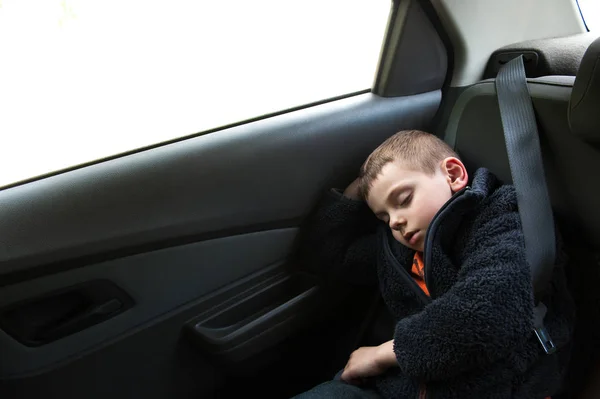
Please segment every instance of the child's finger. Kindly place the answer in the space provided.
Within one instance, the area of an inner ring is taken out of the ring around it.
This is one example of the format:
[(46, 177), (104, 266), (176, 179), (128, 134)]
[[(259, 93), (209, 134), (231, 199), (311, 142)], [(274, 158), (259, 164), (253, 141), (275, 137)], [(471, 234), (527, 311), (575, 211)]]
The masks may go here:
[(354, 385), (362, 385), (364, 382), (364, 378), (360, 376), (354, 375), (356, 374), (352, 372), (352, 370), (347, 367), (346, 367), (342, 373), (341, 377), (341, 380), (349, 384)]

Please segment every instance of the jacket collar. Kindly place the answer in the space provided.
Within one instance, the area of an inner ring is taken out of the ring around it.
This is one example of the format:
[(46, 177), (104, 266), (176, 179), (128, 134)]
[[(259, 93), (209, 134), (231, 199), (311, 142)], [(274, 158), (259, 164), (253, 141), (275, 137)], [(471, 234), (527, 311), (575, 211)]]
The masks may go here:
[[(437, 237), (433, 238), (434, 243), (446, 238), (455, 236), (461, 225), (461, 222), (467, 213), (472, 213), (479, 204), (493, 193), (498, 186), (499, 181), (488, 169), (481, 168), (476, 170), (472, 180), (471, 186), (467, 186), (461, 194), (450, 199), (435, 216), (429, 227)], [(443, 229), (438, 228), (443, 225)]]

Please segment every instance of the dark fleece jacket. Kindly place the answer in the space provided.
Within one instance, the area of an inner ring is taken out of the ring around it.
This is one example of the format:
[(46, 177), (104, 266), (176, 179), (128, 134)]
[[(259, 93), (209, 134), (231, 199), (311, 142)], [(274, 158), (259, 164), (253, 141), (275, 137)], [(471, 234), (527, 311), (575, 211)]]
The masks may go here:
[(526, 259), (515, 190), (512, 185), (502, 185), (488, 170), (480, 169), (475, 174), (471, 186), (455, 194), (435, 216), (427, 232), (424, 256), (425, 280), (432, 298), (426, 296), (409, 274), (414, 252), (395, 241), (387, 225), (375, 218), (364, 203), (348, 199), (337, 192), (332, 191), (317, 210), (306, 241), (313, 262), (332, 277), (343, 278), (362, 283), (375, 279), (375, 263), (382, 296), (395, 320), (394, 349), (399, 366), (372, 380), (369, 385), (385, 398), (417, 398), (419, 387), (426, 386), (427, 398), (542, 398), (558, 393), (566, 367), (572, 330), (574, 309), (565, 281), (563, 269), (566, 259), (560, 247), (551, 284), (543, 301), (548, 308), (545, 324), (559, 351), (552, 355), (545, 355), (533, 332), (533, 301), (531, 277)]

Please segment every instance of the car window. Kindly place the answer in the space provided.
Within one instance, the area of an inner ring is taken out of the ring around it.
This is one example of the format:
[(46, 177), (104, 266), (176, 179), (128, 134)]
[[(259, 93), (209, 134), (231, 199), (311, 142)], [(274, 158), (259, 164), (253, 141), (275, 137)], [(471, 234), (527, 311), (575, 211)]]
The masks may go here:
[(372, 84), (391, 2), (383, 0), (309, 0), (298, 2), (275, 0), (232, 1), (186, 0), (163, 1), (147, 0), (0, 0), (0, 110), (0, 186), (63, 168), (273, 112), (369, 88)]
[(589, 31), (595, 31), (600, 30), (600, 0), (577, 0), (581, 11), (582, 16), (587, 27)]

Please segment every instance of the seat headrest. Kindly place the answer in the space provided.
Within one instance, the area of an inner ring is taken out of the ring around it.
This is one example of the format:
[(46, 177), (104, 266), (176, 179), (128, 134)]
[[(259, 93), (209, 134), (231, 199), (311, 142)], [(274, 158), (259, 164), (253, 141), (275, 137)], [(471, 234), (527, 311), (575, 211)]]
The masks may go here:
[(591, 143), (600, 143), (600, 36), (590, 45), (584, 55), (575, 79), (569, 106), (569, 123), (572, 133), (584, 140)]

